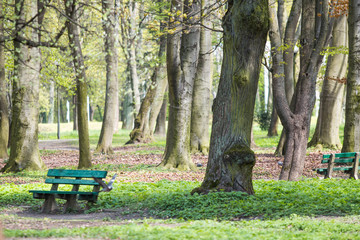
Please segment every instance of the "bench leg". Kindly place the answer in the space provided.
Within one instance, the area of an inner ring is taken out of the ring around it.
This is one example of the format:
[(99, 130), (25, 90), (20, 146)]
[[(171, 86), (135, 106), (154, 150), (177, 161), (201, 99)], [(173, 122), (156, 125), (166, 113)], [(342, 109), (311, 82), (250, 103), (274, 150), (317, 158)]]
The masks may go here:
[(54, 211), (58, 208), (57, 207), (55, 199), (55, 196), (53, 195), (47, 195), (45, 199), (44, 203), (42, 207), (42, 212), (45, 213), (49, 213)]
[(77, 202), (77, 195), (68, 195), (66, 199), (67, 201), (64, 208), (64, 212), (66, 212), (74, 210), (78, 210), (79, 208), (79, 206)]
[(359, 161), (359, 153), (356, 153), (355, 156), (354, 162), (352, 170), (350, 174), (350, 178), (352, 178), (356, 180), (358, 179), (358, 175)]
[(335, 154), (331, 154), (330, 161), (329, 159), (327, 171), (325, 177), (324, 176), (325, 180), (327, 178), (331, 178), (331, 177), (335, 163)]

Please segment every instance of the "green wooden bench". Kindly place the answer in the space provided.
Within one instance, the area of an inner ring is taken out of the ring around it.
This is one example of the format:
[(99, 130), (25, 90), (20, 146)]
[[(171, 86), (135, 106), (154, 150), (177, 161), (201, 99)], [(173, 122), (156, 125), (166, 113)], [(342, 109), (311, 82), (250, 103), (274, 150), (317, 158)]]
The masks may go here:
[[(47, 175), (48, 178), (46, 178), (45, 183), (52, 184), (51, 190), (48, 191), (44, 190), (31, 190), (28, 192), (33, 193), (33, 197), (36, 199), (45, 199), (44, 203), (42, 207), (42, 212), (47, 213), (54, 211), (57, 207), (55, 199), (58, 198), (67, 200), (66, 202), (64, 211), (71, 209), (78, 209), (77, 200), (85, 200), (89, 203), (94, 203), (97, 201), (98, 195), (100, 191), (100, 187), (104, 187), (102, 191), (110, 191), (112, 188), (112, 183), (115, 181), (116, 173), (109, 185), (105, 184), (102, 179), (107, 176), (107, 171), (83, 170), (49, 169)], [(59, 184), (73, 185), (72, 190), (70, 191), (64, 191), (58, 190)], [(82, 185), (93, 186), (92, 191), (80, 191), (80, 186)]]
[[(343, 171), (350, 174), (350, 178), (358, 179), (359, 161), (359, 155), (360, 153), (354, 152), (346, 152), (348, 153), (343, 153), (327, 154), (323, 155), (323, 159), (322, 159), (321, 163), (327, 164), (327, 168), (321, 168), (313, 169), (317, 171), (317, 173), (325, 175), (324, 179), (325, 178), (331, 178), (333, 172), (336, 171)], [(346, 165), (344, 166), (338, 166), (340, 165)]]

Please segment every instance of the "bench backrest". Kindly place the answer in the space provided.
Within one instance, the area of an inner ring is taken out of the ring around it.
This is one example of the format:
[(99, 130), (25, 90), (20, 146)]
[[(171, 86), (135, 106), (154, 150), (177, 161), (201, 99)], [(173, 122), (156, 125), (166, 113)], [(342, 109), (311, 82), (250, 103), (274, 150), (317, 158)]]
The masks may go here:
[(50, 177), (56, 177), (54, 178), (47, 178), (44, 183), (53, 184), (60, 184), (81, 185), (91, 185), (95, 186), (99, 185), (99, 183), (92, 179), (91, 180), (81, 179), (82, 178), (96, 178), (101, 179), (106, 177), (107, 175), (107, 171), (85, 170), (75, 170), (55, 169), (49, 169), (48, 172), (47, 176)]
[[(345, 153), (336, 153), (335, 156), (334, 162), (337, 163), (353, 163), (356, 155), (356, 152), (349, 152)], [(322, 159), (321, 163), (329, 163), (331, 156), (331, 154), (324, 154), (323, 157), (323, 161)]]
[(47, 176), (50, 177), (67, 177), (90, 178), (105, 178), (107, 175), (107, 171), (87, 170), (77, 170), (57, 169), (49, 169), (48, 172)]

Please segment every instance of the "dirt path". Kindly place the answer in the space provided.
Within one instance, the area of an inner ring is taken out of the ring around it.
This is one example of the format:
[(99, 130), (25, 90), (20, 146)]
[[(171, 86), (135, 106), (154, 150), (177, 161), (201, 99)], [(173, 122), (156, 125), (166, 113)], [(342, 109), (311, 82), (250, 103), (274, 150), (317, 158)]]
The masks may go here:
[(78, 149), (77, 139), (59, 139), (54, 140), (39, 140), (39, 149), (42, 150), (78, 150), (79, 148)]

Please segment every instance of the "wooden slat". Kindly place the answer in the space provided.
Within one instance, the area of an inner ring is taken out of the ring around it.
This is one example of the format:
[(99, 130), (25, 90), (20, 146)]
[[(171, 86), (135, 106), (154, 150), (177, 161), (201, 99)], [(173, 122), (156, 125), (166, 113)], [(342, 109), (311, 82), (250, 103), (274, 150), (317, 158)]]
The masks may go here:
[[(335, 158), (342, 158), (355, 157), (355, 152), (349, 152), (345, 153), (335, 153)], [(324, 154), (323, 157), (323, 159), (329, 159), (331, 155), (332, 154)]]
[(63, 199), (67, 200), (67, 203), (69, 201), (69, 197), (73, 198), (74, 197), (76, 203), (76, 198), (78, 198), (78, 200), (85, 200), (93, 202), (96, 202), (98, 197), (98, 193), (96, 192), (85, 192), (57, 191), (41, 191), (34, 190), (29, 192), (33, 192), (33, 198), (38, 199), (46, 199), (44, 200), (50, 199), (54, 199), (54, 203), (55, 202), (55, 198)]
[(47, 194), (64, 194), (73, 195), (77, 194), (86, 195), (98, 195), (98, 192), (89, 192), (73, 191), (57, 191), (49, 190), (51, 191), (41, 190), (30, 190), (28, 191), (32, 193)]
[(98, 185), (100, 184), (93, 180), (88, 180), (70, 179), (59, 179), (47, 178), (45, 181), (45, 183), (50, 184), (70, 184), (87, 185)]
[[(333, 162), (338, 163), (353, 163), (355, 158), (355, 157), (353, 158), (342, 158), (338, 159), (340, 158), (335, 158), (335, 161)], [(322, 160), (321, 163), (328, 163), (329, 161), (329, 159), (325, 159), (327, 160)]]
[(87, 170), (77, 170), (57, 169), (49, 169), (48, 172), (47, 176), (51, 177), (55, 177), (59, 176), (64, 177), (70, 177), (89, 178), (105, 178), (107, 175), (107, 171), (103, 171)]
[[(335, 167), (334, 166), (333, 171), (348, 171), (352, 169), (352, 167)], [(320, 168), (315, 170), (320, 174), (326, 174), (327, 170), (327, 168)], [(359, 168), (360, 170), (360, 167)]]

